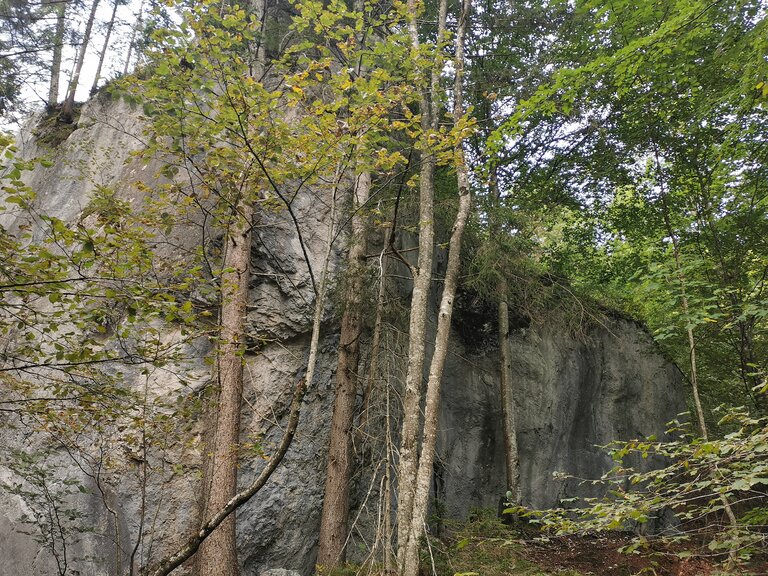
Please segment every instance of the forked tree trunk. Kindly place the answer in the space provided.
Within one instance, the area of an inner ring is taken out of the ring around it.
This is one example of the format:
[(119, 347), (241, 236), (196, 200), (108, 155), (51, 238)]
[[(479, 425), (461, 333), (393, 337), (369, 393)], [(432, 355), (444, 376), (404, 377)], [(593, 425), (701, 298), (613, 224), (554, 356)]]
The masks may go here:
[[(247, 302), (250, 273), (251, 231), (254, 210), (249, 198), (241, 192), (242, 196), (235, 204), (236, 209), (225, 237), (225, 251), (221, 281), (221, 299), (219, 341), (217, 360), (219, 390), (216, 408), (216, 420), (211, 443), (211, 460), (207, 469), (206, 490), (207, 496), (203, 517), (208, 518), (224, 507), (237, 492), (237, 471), (241, 402), (243, 386), (243, 357), (245, 345)], [(198, 573), (202, 576), (237, 576), (239, 572), (237, 558), (235, 516), (231, 514), (207, 539), (201, 546), (198, 555)]]
[[(431, 72), (429, 85), (422, 85), (420, 103), (421, 117), (421, 161), (419, 191), (419, 233), (417, 266), (412, 268), (413, 284), (410, 307), (408, 361), (403, 399), (403, 411), (397, 475), (397, 522), (398, 544), (397, 549), (398, 565), (403, 569), (415, 494), (418, 459), (418, 448), (422, 393), (422, 383), (425, 355), (425, 344), (428, 300), (431, 286), (434, 245), (434, 187), (435, 157), (430, 145), (430, 134), (436, 128), (438, 104), (439, 73), (441, 69), (438, 58)], [(419, 32), (415, 16), (419, 8), (419, 0), (408, 0), (408, 10), (412, 17), (408, 25), (412, 49), (417, 53), (420, 48)], [(438, 27), (438, 39), (443, 37), (445, 26), (445, 0), (441, 0)], [(430, 92), (433, 98), (430, 103)]]
[(60, 0), (56, 5), (56, 26), (54, 34), (51, 72), (47, 105), (50, 110), (58, 103), (63, 47), (65, 28), (65, 21), (66, 1)]
[[(409, 528), (400, 567), (401, 576), (416, 576), (419, 572), (419, 545), (425, 522), (435, 455), (442, 376), (448, 349), (453, 306), (458, 280), (462, 239), (471, 208), (471, 198), (468, 173), (463, 147), (463, 141), (459, 139), (454, 150), (455, 166), (457, 174), (459, 194), (459, 209), (453, 226), (449, 243), (449, 253), (439, 311), (435, 343), (427, 384), (422, 445), (418, 465), (414, 498), (408, 523)], [(464, 41), (471, 0), (464, 0), (459, 18), (455, 44), (454, 122), (457, 126), (464, 116), (463, 95)]]
[(119, 2), (119, 0), (114, 0), (113, 4), (113, 8), (105, 36), (103, 47), (101, 51), (93, 83), (90, 92), (91, 95), (95, 94), (98, 88), (98, 83), (101, 77), (101, 73), (106, 54), (108, 49), (111, 35), (114, 25)]
[(73, 74), (69, 84), (67, 95), (62, 107), (59, 117), (60, 121), (66, 123), (73, 123), (75, 96), (78, 85), (81, 72), (89, 44), (99, 0), (94, 0), (89, 15), (76, 61)]
[(352, 226), (350, 238), (351, 244), (348, 254), (348, 274), (344, 298), (344, 312), (342, 317), (336, 377), (336, 389), (330, 431), (327, 472), (319, 535), (319, 547), (317, 564), (328, 570), (344, 564), (349, 510), (349, 487), (352, 469), (352, 429), (354, 420), (361, 331), (362, 333), (361, 305), (364, 286), (363, 271), (367, 247), (366, 238), (366, 217), (362, 209), (369, 197), (371, 185), (371, 172), (364, 172), (358, 176), (354, 189)]

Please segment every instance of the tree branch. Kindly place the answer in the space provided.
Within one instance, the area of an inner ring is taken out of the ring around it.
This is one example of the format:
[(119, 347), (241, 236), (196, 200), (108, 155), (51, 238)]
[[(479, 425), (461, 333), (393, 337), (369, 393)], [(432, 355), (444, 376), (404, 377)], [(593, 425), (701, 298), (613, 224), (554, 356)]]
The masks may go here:
[(142, 573), (148, 576), (166, 576), (195, 554), (205, 539), (232, 513), (247, 502), (263, 487), (282, 460), (291, 444), (299, 421), (301, 403), (306, 390), (306, 381), (302, 378), (298, 383), (293, 395), (288, 424), (279, 447), (260, 474), (252, 484), (242, 491), (238, 493), (218, 512), (207, 521), (203, 525), (178, 551), (162, 560), (154, 570), (147, 570)]

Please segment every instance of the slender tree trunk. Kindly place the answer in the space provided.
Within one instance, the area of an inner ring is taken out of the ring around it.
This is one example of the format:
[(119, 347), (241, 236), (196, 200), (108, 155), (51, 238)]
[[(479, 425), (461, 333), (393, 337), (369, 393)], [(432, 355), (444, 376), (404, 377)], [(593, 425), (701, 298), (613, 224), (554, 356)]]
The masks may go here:
[[(401, 575), (406, 576), (417, 576), (419, 568), (419, 544), (425, 521), (434, 462), (437, 433), (440, 395), (442, 376), (448, 349), (453, 305), (458, 279), (462, 238), (471, 207), (468, 171), (463, 148), (463, 141), (459, 139), (454, 151), (459, 193), (459, 207), (450, 238), (448, 259), (439, 311), (434, 351), (430, 367), (426, 394), (423, 439), (418, 465), (415, 494), (409, 522), (409, 530), (401, 566)], [(464, 41), (471, 0), (463, 0), (456, 36), (454, 99), (453, 115), (455, 124), (459, 124), (464, 115), (463, 96)]]
[(391, 409), (390, 386), (386, 387), (386, 411), (385, 426), (386, 426), (384, 486), (383, 496), (384, 526), (383, 551), (383, 563), (386, 576), (388, 576), (393, 573), (392, 532), (391, 495), (392, 485), (392, 456), (394, 448), (392, 440), (391, 427)]
[(108, 49), (111, 35), (114, 25), (119, 2), (118, 0), (114, 0), (113, 4), (113, 8), (106, 32), (103, 47), (99, 59), (97, 68), (92, 86), (90, 92), (91, 95), (95, 94), (98, 88), (98, 83), (101, 77), (101, 73), (106, 54)]
[(522, 498), (519, 477), (519, 456), (516, 432), (516, 414), (511, 375), (511, 356), (509, 346), (509, 315), (507, 295), (508, 287), (506, 278), (500, 278), (497, 289), (499, 294), (498, 315), (498, 337), (500, 368), (500, 400), (502, 411), (502, 422), (505, 450), (505, 468), (508, 494), (507, 501), (511, 504), (520, 505)]
[(126, 76), (129, 72), (131, 60), (137, 33), (137, 30), (142, 26), (143, 18), (144, 0), (141, 0), (136, 21), (132, 27), (131, 31), (126, 58), (123, 71), (123, 76)]
[(702, 438), (708, 440), (708, 432), (699, 393), (695, 338), (693, 329), (687, 319), (689, 315), (689, 303), (687, 293), (687, 284), (681, 260), (680, 250), (677, 235), (672, 226), (669, 214), (669, 208), (667, 204), (667, 192), (658, 150), (655, 150), (655, 159), (656, 167), (661, 183), (661, 201), (664, 221), (667, 232), (672, 241), (673, 255), (675, 266), (675, 270), (681, 290), (681, 307), (688, 326), (686, 331), (689, 347), (690, 371), (690, 378), (697, 420)]
[(371, 186), (371, 172), (364, 172), (358, 176), (354, 189), (351, 243), (348, 254), (348, 276), (345, 292), (336, 377), (336, 393), (330, 429), (327, 473), (319, 536), (319, 547), (317, 564), (329, 570), (344, 563), (349, 507), (349, 487), (352, 469), (352, 429), (354, 420), (360, 343), (362, 329), (361, 314), (361, 296), (364, 288), (363, 271), (367, 247), (366, 238), (366, 217), (361, 209), (368, 200)]
[(65, 29), (65, 22), (66, 2), (60, 1), (56, 6), (56, 26), (54, 34), (51, 72), (47, 105), (50, 110), (58, 103), (61, 69), (62, 58)]
[[(428, 300), (431, 286), (434, 245), (434, 185), (435, 157), (430, 145), (430, 135), (436, 126), (438, 102), (437, 90), (439, 86), (440, 60), (438, 57), (431, 72), (429, 85), (423, 85), (421, 89), (420, 107), (422, 116), (421, 157), (419, 200), (419, 234), (417, 267), (412, 269), (413, 279), (409, 325), (408, 362), (403, 400), (403, 412), (397, 478), (397, 498), (398, 563), (401, 568), (404, 564), (415, 493), (418, 461), (418, 442), (421, 407)], [(419, 33), (415, 16), (419, 8), (418, 0), (408, 0), (409, 13), (413, 15), (408, 25), (412, 48), (415, 53), (420, 49)], [(446, 0), (441, 0), (438, 27), (438, 38), (443, 38), (445, 27)], [(430, 92), (433, 99), (430, 103)]]
[[(247, 302), (250, 273), (251, 231), (254, 209), (246, 193), (236, 204), (236, 210), (225, 238), (226, 250), (223, 263), (220, 330), (217, 360), (219, 391), (216, 412), (216, 421), (210, 451), (212, 455), (206, 483), (207, 497), (203, 515), (206, 519), (224, 507), (237, 492), (237, 469), (241, 403), (243, 384), (243, 357), (245, 345)], [(235, 516), (231, 515), (210, 535), (200, 548), (198, 556), (198, 573), (202, 576), (237, 576), (239, 572), (237, 558)]]
[(379, 357), (386, 289), (386, 265), (387, 261), (386, 252), (390, 248), (389, 244), (393, 229), (387, 225), (384, 235), (383, 247), (379, 259), (379, 278), (377, 303), (370, 348), (370, 363), (362, 403), (356, 438), (362, 445), (366, 440), (371, 400), (373, 393), (374, 385), (378, 378), (379, 368)]
[[(511, 358), (509, 346), (509, 324), (508, 285), (506, 277), (502, 274), (497, 283), (498, 309), (497, 314), (498, 328), (499, 363), (500, 383), (499, 390), (502, 415), (502, 428), (505, 450), (505, 470), (507, 489), (506, 501), (511, 504), (520, 505), (521, 499), (519, 476), (519, 456), (516, 432), (516, 416), (511, 374)], [(497, 171), (494, 165), (491, 171), (489, 187), (494, 206), (498, 211), (501, 206), (500, 192), (498, 186)], [(498, 238), (502, 233), (502, 227), (497, 216), (491, 215), (491, 233)]]
[[(708, 431), (699, 393), (697, 360), (696, 359), (696, 343), (693, 329), (688, 321), (690, 314), (686, 277), (683, 269), (678, 238), (672, 226), (667, 203), (666, 190), (663, 180), (661, 164), (658, 149), (655, 153), (656, 166), (661, 182), (661, 197), (664, 221), (667, 232), (672, 241), (675, 269), (681, 292), (681, 307), (688, 326), (686, 330), (689, 348), (690, 364), (690, 377), (695, 407), (699, 426), (702, 438), (706, 441), (708, 440)], [(720, 499), (729, 522), (734, 527), (738, 526), (738, 522), (729, 500), (725, 494), (719, 494)], [(729, 565), (734, 565), (738, 557), (737, 551), (733, 550), (729, 554)], [(713, 470), (713, 475), (719, 473)]]
[(79, 81), (80, 75), (83, 65), (88, 47), (97, 9), (100, 0), (94, 0), (90, 12), (76, 61), (73, 74), (68, 88), (68, 92), (59, 117), (60, 121), (66, 123), (73, 123), (75, 96)]

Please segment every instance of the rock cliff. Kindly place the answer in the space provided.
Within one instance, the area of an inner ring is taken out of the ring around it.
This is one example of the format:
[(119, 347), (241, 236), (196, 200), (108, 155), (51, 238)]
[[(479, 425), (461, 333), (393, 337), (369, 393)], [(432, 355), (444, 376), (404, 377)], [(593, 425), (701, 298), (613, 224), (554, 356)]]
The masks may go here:
[[(536, 507), (551, 506), (566, 497), (589, 494), (577, 481), (553, 478), (557, 470), (581, 478), (595, 478), (612, 466), (609, 457), (598, 447), (612, 440), (659, 433), (685, 406), (679, 371), (659, 355), (649, 335), (632, 322), (615, 319), (592, 325), (579, 339), (554, 326), (534, 325), (510, 333), (524, 503)], [(51, 503), (6, 490), (0, 500), (0, 576), (56, 575), (65, 543), (70, 572), (85, 575), (127, 574), (130, 565), (172, 549), (198, 522), (200, 443), (206, 429), (204, 419), (177, 423), (189, 440), (170, 443), (140, 462), (119, 450), (99, 477), (50, 438), (29, 432), (15, 415), (0, 413), (0, 445), (31, 454), (46, 451), (41, 464), (53, 471), (45, 487), (60, 496), (59, 508), (76, 509), (83, 514), (68, 520), (72, 529), (47, 541), (28, 520)], [(289, 221), (275, 212), (254, 238), (250, 317), (253, 333), (265, 337), (257, 352), (248, 354), (243, 438), (257, 438), (267, 455), (279, 440), (292, 386), (303, 373), (309, 336), (312, 297), (304, 261)], [(264, 489), (238, 513), (239, 549), (245, 575), (258, 575), (269, 569), (288, 569), (311, 575), (318, 531), (337, 342), (333, 311), (329, 310), (317, 376), (305, 398), (297, 436), (285, 460)], [(434, 485), (441, 515), (463, 518), (475, 507), (496, 507), (504, 488), (503, 442), (498, 391), (497, 349), (474, 345), (454, 336), (445, 375)], [(71, 223), (78, 221), (96, 185), (111, 186), (138, 203), (143, 193), (136, 182), (153, 187), (160, 163), (146, 164), (130, 155), (143, 146), (138, 113), (125, 103), (104, 101), (85, 106), (78, 129), (56, 148), (50, 167), (38, 167), (27, 179), (37, 193), (37, 209)], [(356, 448), (362, 456), (354, 487), (352, 554), (361, 559), (376, 539), (380, 520), (381, 438), (385, 436), (385, 390), (376, 389), (375, 438)], [(186, 345), (185, 370), (194, 377), (183, 386), (172, 371), (154, 373), (150, 379), (128, 369), (125, 382), (137, 389), (147, 385), (155, 397), (178, 395), (194, 398), (205, 386), (210, 368), (203, 362), (211, 344), (201, 339)], [(310, 260), (319, 261), (326, 222), (310, 195), (296, 198), (296, 208), (307, 233)], [(258, 473), (263, 460), (256, 454), (244, 458), (240, 481), (247, 484)], [(9, 487), (21, 481), (5, 455), (0, 460), (0, 482)], [(26, 224), (24, 213), (0, 213), (0, 226), (11, 232)], [(46, 153), (26, 134), (19, 147), (26, 158)], [(394, 373), (404, 337), (388, 335)], [(194, 235), (179, 233), (178, 242), (196, 243)], [(394, 392), (389, 399), (393, 418), (397, 412)], [(64, 479), (79, 489), (65, 491)], [(407, 281), (399, 289), (407, 294)]]

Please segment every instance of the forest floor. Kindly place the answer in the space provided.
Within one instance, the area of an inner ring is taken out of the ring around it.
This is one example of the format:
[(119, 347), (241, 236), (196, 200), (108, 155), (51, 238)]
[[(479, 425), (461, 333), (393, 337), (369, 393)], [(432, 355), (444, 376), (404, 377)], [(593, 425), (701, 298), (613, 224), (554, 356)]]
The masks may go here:
[(738, 575), (768, 576), (768, 558), (759, 558), (751, 564), (727, 572), (723, 566), (725, 558), (704, 554), (695, 549), (669, 545), (659, 540), (649, 540), (646, 545), (632, 553), (624, 553), (619, 550), (634, 542), (632, 534), (620, 533), (544, 537), (533, 529), (520, 529), (504, 525), (493, 517), (484, 515), (465, 523), (445, 526), (439, 538), (431, 539), (431, 545), (424, 550), (423, 564), (425, 568), (422, 576), (679, 576), (713, 576)]

